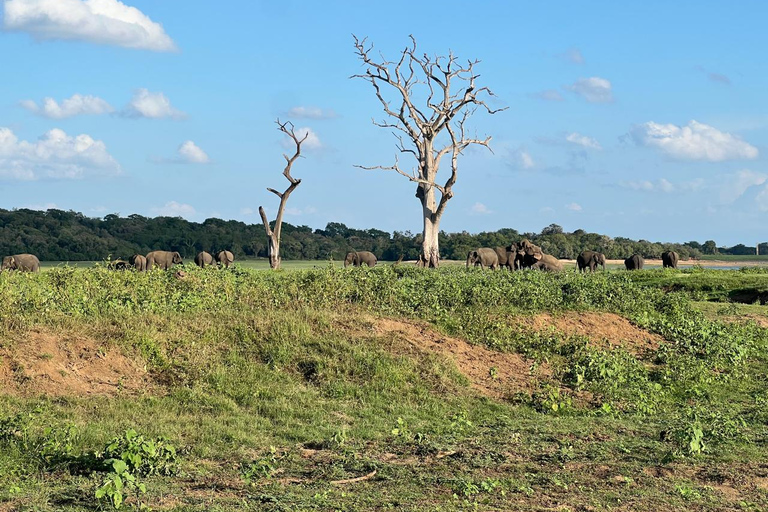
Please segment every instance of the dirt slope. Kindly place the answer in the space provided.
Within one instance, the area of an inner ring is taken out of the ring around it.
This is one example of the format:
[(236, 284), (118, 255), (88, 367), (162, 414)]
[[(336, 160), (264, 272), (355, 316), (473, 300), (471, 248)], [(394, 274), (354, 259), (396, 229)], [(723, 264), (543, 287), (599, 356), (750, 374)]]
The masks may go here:
[(0, 348), (0, 393), (27, 395), (72, 396), (112, 395), (121, 392), (131, 392), (144, 388), (148, 383), (149, 379), (145, 368), (127, 357), (114, 347), (107, 347), (90, 338), (64, 334), (55, 334), (41, 330), (32, 330), (6, 348)]

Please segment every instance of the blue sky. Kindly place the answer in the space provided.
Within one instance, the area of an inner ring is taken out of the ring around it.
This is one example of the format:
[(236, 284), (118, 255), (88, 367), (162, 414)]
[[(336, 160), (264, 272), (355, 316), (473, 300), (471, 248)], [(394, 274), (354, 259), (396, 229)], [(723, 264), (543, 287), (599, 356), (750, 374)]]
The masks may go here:
[(265, 187), (286, 188), (282, 175), (284, 141), (274, 122), (278, 117), (312, 133), (303, 158), (292, 173), (303, 181), (289, 201), (286, 221), (322, 229), (331, 220), (359, 228), (421, 231), (421, 210), (411, 183), (394, 173), (361, 170), (354, 165), (390, 165), (395, 161), (395, 138), (370, 123), (384, 114), (368, 82), (348, 78), (362, 70), (354, 52), (352, 34), (366, 37), (388, 58), (395, 59), (413, 33), (422, 52), (480, 59), (478, 85), (488, 85), (497, 95), (492, 106), (508, 109), (492, 116), (478, 112), (469, 123), (479, 136), (491, 135), (493, 152), (469, 150), (460, 162), (459, 178), (441, 226), (444, 230), (478, 232), (506, 227), (537, 232), (549, 224), (652, 241), (714, 240), (720, 245), (766, 241), (768, 208), (768, 67), (766, 63), (768, 3), (762, 2), (481, 2), (468, 13), (465, 1), (379, 3), (292, 1), (4, 0), (0, 36), (3, 78), (0, 82), (0, 208), (69, 208), (95, 217), (108, 214), (179, 215), (197, 222), (213, 216), (256, 223), (260, 204), (273, 214), (278, 201)]

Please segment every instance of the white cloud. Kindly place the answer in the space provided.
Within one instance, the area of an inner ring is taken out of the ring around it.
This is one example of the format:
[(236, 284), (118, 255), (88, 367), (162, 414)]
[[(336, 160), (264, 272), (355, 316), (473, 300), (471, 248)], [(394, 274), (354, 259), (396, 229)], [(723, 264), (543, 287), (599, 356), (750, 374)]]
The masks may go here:
[(145, 88), (141, 88), (136, 90), (132, 99), (124, 110), (123, 115), (130, 117), (141, 117), (153, 119), (171, 118), (176, 119), (181, 119), (187, 116), (185, 113), (174, 108), (171, 104), (169, 99), (161, 92), (151, 92)]
[(609, 103), (613, 101), (612, 86), (610, 81), (606, 79), (598, 77), (591, 77), (589, 78), (581, 78), (566, 88), (571, 91), (581, 96), (587, 101), (591, 103)]
[(23, 206), (23, 208), (40, 211), (46, 211), (52, 209), (58, 209), (57, 203), (49, 203), (51, 202), (43, 204), (37, 204), (27, 205)]
[(755, 202), (756, 202), (759, 210), (764, 211), (768, 211), (768, 186), (764, 186), (760, 192), (759, 192), (755, 198)]
[(487, 206), (482, 203), (478, 202), (472, 206), (470, 210), (472, 214), (479, 215), (485, 215), (490, 214), (493, 212), (487, 208)]
[(559, 56), (563, 60), (580, 65), (585, 63), (585, 60), (581, 52), (578, 48), (571, 48)]
[[(323, 146), (316, 133), (308, 127), (302, 127), (295, 130), (295, 134), (300, 142), (306, 135), (306, 139), (302, 143), (302, 149), (321, 149)], [(288, 149), (294, 149), (295, 145), (294, 141), (286, 135), (281, 144)]]
[(664, 178), (660, 178), (654, 182), (649, 180), (637, 181), (621, 182), (620, 186), (629, 189), (650, 192), (660, 192), (664, 193), (681, 192), (687, 192), (699, 190), (703, 187), (704, 183), (703, 179), (698, 179), (686, 182), (675, 184)]
[[(768, 180), (768, 174), (760, 173), (745, 169), (734, 174), (725, 176), (722, 184), (719, 188), (720, 192), (720, 198), (721, 202), (728, 204), (732, 203), (742, 196), (748, 189), (754, 186), (759, 186), (765, 184)], [(764, 189), (758, 196), (765, 194)]]
[(240, 214), (243, 215), (253, 215), (255, 212), (252, 208), (246, 207), (240, 209)]
[(38, 105), (34, 100), (24, 100), (19, 103), (23, 108), (47, 118), (54, 119), (62, 119), (80, 115), (97, 115), (110, 113), (115, 110), (109, 103), (102, 99), (91, 95), (85, 95), (75, 94), (71, 97), (63, 100), (60, 104), (52, 98), (48, 97), (44, 98), (42, 105)]
[(195, 208), (188, 204), (180, 203), (173, 201), (169, 201), (164, 206), (157, 208), (152, 208), (152, 212), (160, 216), (173, 217), (179, 217), (188, 218), (194, 216), (196, 212)]
[(297, 118), (314, 119), (320, 120), (325, 119), (331, 119), (337, 117), (337, 114), (331, 109), (324, 110), (317, 107), (311, 107), (297, 106), (290, 109), (287, 113), (289, 117)]
[(539, 213), (544, 214), (548, 214), (546, 215), (553, 214), (555, 211), (555, 209), (551, 207), (544, 207), (539, 210)]
[(566, 205), (565, 206), (567, 209), (575, 212), (579, 212), (583, 210), (580, 204), (574, 202)]
[(317, 212), (316, 208), (312, 206), (307, 206), (304, 208), (286, 208), (284, 212), (286, 215), (293, 216), (309, 215), (313, 214)]
[(567, 135), (566, 138), (567, 141), (580, 146), (593, 149), (601, 150), (602, 148), (598, 141), (593, 138), (574, 132)]
[(629, 134), (637, 145), (657, 148), (672, 157), (685, 160), (695, 160), (720, 161), (738, 159), (756, 159), (759, 153), (757, 148), (729, 133), (720, 131), (711, 126), (692, 120), (688, 125), (683, 127), (671, 124), (661, 124), (650, 122), (634, 126)]
[(552, 101), (557, 102), (564, 101), (563, 96), (558, 91), (553, 89), (546, 90), (540, 91), (531, 95), (531, 97), (542, 100), (547, 101)]
[(528, 170), (534, 168), (536, 164), (531, 155), (524, 149), (520, 148), (521, 149), (516, 150), (511, 153), (511, 162), (514, 167)]
[(60, 129), (53, 129), (47, 132), (35, 142), (20, 141), (10, 129), (0, 127), (0, 178), (15, 180), (35, 180), (43, 178), (60, 179), (78, 179), (93, 175), (115, 175), (121, 173), (121, 167), (108, 152), (104, 143), (85, 134), (70, 136)]
[(70, 40), (156, 51), (177, 51), (175, 43), (165, 32), (161, 24), (154, 22), (139, 10), (116, 0), (4, 0), (4, 28), (8, 30), (29, 32), (35, 40)]
[(183, 143), (178, 149), (178, 153), (181, 161), (185, 163), (190, 163), (205, 164), (210, 162), (209, 156), (199, 147), (192, 141), (188, 140)]

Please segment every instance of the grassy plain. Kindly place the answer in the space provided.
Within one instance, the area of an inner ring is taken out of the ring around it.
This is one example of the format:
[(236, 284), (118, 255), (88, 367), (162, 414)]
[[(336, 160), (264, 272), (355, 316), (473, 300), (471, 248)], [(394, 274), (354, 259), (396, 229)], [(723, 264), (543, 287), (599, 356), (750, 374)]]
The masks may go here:
[(768, 337), (763, 306), (729, 302), (732, 290), (763, 290), (768, 284), (768, 274), (759, 270), (729, 271), (708, 270), (611, 272), (590, 275), (468, 270), (455, 266), (429, 272), (406, 266), (346, 269), (324, 266), (267, 273), (241, 267), (223, 271), (187, 267), (184, 279), (162, 271), (141, 273), (60, 267), (36, 275), (0, 273), (0, 510), (77, 511), (119, 508), (187, 511), (272, 510), (563, 510), (768, 510), (768, 466), (764, 463), (768, 436)]

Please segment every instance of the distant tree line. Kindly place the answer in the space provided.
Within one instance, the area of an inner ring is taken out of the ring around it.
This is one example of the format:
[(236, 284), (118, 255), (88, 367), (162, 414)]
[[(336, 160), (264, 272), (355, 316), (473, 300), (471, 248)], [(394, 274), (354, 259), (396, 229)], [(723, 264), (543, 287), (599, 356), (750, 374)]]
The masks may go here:
[[(97, 260), (108, 258), (127, 257), (135, 253), (145, 254), (156, 249), (178, 251), (189, 260), (200, 251), (231, 250), (237, 258), (267, 256), (268, 242), (263, 225), (210, 218), (201, 223), (191, 222), (178, 217), (160, 217), (150, 218), (139, 215), (120, 216), (113, 213), (102, 218), (91, 218), (77, 212), (52, 209), (45, 212), (26, 209), (0, 210), (0, 256), (28, 252), (35, 254), (42, 260), (55, 261)], [(443, 259), (465, 259), (469, 250), (479, 247), (504, 246), (526, 237), (541, 247), (544, 251), (560, 258), (575, 258), (583, 249), (600, 250), (610, 259), (622, 259), (636, 252), (646, 258), (659, 258), (662, 252), (669, 249), (677, 251), (682, 258), (697, 257), (703, 254), (755, 254), (755, 248), (740, 244), (730, 248), (718, 247), (714, 241), (669, 244), (602, 235), (581, 230), (566, 234), (559, 225), (551, 224), (538, 233), (521, 233), (511, 228), (473, 234), (467, 232), (451, 233), (440, 232), (440, 245)], [(342, 260), (349, 250), (369, 250), (382, 260), (417, 259), (422, 245), (421, 234), (397, 231), (390, 233), (374, 228), (365, 230), (350, 228), (341, 223), (330, 222), (323, 230), (283, 223), (281, 254), (284, 259)], [(760, 254), (768, 254), (768, 241), (760, 244)]]

